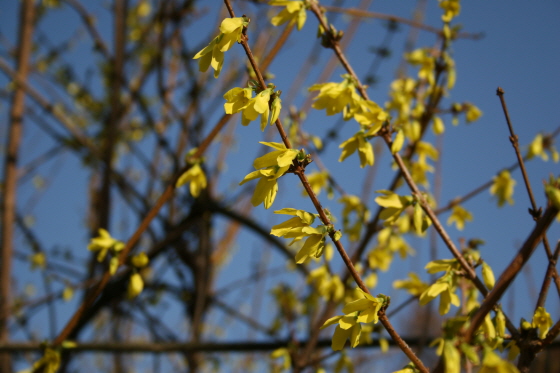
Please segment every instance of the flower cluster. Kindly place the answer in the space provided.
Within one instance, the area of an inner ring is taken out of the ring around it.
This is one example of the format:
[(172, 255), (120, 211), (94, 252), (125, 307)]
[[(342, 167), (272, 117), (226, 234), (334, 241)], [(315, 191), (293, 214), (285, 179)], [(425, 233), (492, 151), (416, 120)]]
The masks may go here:
[(238, 17), (234, 18), (227, 18), (223, 20), (220, 26), (221, 33), (212, 40), (210, 44), (196, 54), (192, 59), (199, 59), (199, 71), (204, 72), (211, 66), (215, 70), (214, 75), (216, 79), (219, 75), (223, 66), (224, 56), (224, 52), (229, 50), (233, 45), (234, 43), (242, 41), (241, 40), (243, 28), (248, 26), (249, 21), (244, 17)]
[[(289, 245), (306, 238), (303, 245), (296, 255), (295, 259), (298, 264), (304, 263), (308, 259), (312, 257), (317, 258), (321, 256), (324, 250), (326, 237), (333, 228), (322, 224), (316, 227), (311, 227), (317, 214), (312, 214), (303, 210), (299, 210), (291, 208), (285, 208), (274, 212), (277, 214), (293, 215), (294, 217), (280, 224), (273, 226), (271, 230), (271, 234), (279, 237), (290, 238), (294, 239)], [(335, 231), (335, 240), (340, 239), (341, 233)]]
[(204, 172), (200, 166), (197, 162), (179, 177), (176, 183), (176, 189), (187, 183), (190, 183), (189, 188), (191, 195), (196, 198), (200, 195), (201, 190), (206, 188), (207, 184), (207, 180)]
[(375, 297), (359, 288), (357, 289), (364, 297), (346, 304), (342, 310), (345, 315), (341, 315), (330, 318), (324, 323), (321, 329), (331, 325), (338, 324), (335, 330), (332, 340), (332, 349), (336, 351), (342, 350), (346, 341), (350, 339), (350, 345), (354, 348), (359, 344), (362, 327), (361, 323), (367, 324), (373, 322), (374, 324), (378, 322), (378, 313), (383, 306), (387, 305), (388, 300), (385, 296)]
[(284, 144), (271, 142), (259, 142), (262, 144), (274, 148), (276, 150), (256, 159), (253, 165), (257, 170), (250, 173), (240, 182), (240, 186), (251, 180), (260, 179), (256, 187), (251, 201), (254, 207), (262, 203), (267, 210), (275, 200), (278, 189), (277, 179), (286, 173), (292, 164), (294, 159), (299, 156), (302, 157), (302, 152), (294, 149), (287, 149)]
[[(242, 123), (245, 127), (251, 122), (257, 119), (260, 114), (261, 118), (261, 129), (263, 132), (270, 120), (270, 125), (274, 124), (278, 118), (280, 113), (281, 107), (280, 91), (274, 92), (274, 85), (270, 84), (268, 88), (262, 90), (253, 97), (253, 92), (257, 90), (258, 85), (256, 83), (253, 87), (243, 88), (236, 87), (228, 91), (223, 97), (227, 101), (224, 105), (225, 114), (232, 114), (242, 112)], [(272, 98), (272, 103), (269, 102)]]
[(511, 176), (509, 171), (503, 169), (498, 175), (493, 178), (493, 184), (490, 189), (490, 193), (495, 196), (498, 200), (498, 206), (501, 207), (507, 202), (511, 205), (514, 203), (513, 199), (514, 187), (516, 182)]
[(269, 3), (269, 5), (276, 6), (285, 6), (285, 8), (278, 14), (271, 19), (271, 23), (275, 26), (279, 26), (287, 22), (290, 24), (297, 23), (298, 30), (301, 30), (305, 23), (307, 15), (306, 10), (305, 2), (303, 1), (272, 0)]

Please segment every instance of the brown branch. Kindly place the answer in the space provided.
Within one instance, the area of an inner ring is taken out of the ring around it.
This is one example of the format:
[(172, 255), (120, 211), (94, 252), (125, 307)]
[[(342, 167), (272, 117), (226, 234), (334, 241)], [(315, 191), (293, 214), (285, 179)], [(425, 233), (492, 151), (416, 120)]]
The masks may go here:
[(502, 274), (496, 283), (494, 287), (486, 297), (478, 310), (471, 319), (471, 324), (465, 334), (467, 341), (471, 340), (483, 321), (485, 316), (490, 312), (513, 281), (519, 272), (527, 262), (537, 246), (545, 234), (547, 229), (555, 218), (559, 211), (555, 206), (551, 205), (547, 209), (515, 257)]
[[(519, 145), (518, 136), (515, 134), (504, 97), (504, 90), (498, 86), (497, 91), (508, 127), (510, 132), (510, 141), (514, 149), (527, 191), (531, 204), (531, 208), (529, 208), (529, 212), (536, 222), (540, 219), (542, 212), (542, 208), (537, 208), (537, 207), (528, 175), (525, 167), (524, 160), (519, 149)], [(543, 242), (546, 253), (549, 260), (549, 264), (545, 278), (541, 287), (535, 309), (544, 305), (548, 291), (551, 277), (553, 276), (557, 279), (558, 275), (555, 266), (556, 258), (554, 260), (546, 234), (543, 237)]]
[(524, 181), (530, 200), (532, 207), (530, 213), (536, 221), (541, 213), (537, 209), (536, 203), (533, 194), (531, 186), (524, 163), (523, 158), (521, 154), (519, 149), (519, 145), (518, 136), (514, 132), (507, 107), (504, 97), (504, 91), (501, 87), (497, 87), (497, 94), (499, 97), (506, 120), (510, 133), (509, 139), (514, 149), (522, 174)]
[[(18, 159), (22, 133), (23, 119), (25, 108), (25, 89), (16, 82), (10, 113), (10, 118), (6, 144), (6, 153), (4, 166), (3, 187), (1, 205), (1, 221), (0, 234), (1, 238), (0, 265), (0, 343), (4, 343), (9, 339), (8, 322), (10, 303), (10, 297), (14, 232), (16, 216), (16, 202), (18, 171)], [(29, 65), (32, 49), (32, 41), (35, 19), (35, 5), (33, 0), (24, 0), (20, 8), (20, 18), (18, 34), (17, 67), (16, 75), (19, 81), (27, 81)], [(8, 373), (12, 371), (10, 355), (0, 353), (0, 371)]]

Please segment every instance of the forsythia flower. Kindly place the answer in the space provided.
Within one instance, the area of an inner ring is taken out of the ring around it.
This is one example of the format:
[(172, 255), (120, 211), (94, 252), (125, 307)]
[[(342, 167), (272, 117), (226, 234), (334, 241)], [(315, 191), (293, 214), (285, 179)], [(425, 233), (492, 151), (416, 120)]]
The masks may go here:
[(468, 124), (477, 120), (482, 116), (482, 112), (479, 108), (474, 105), (469, 103), (466, 110), (465, 117)]
[(420, 69), (418, 73), (418, 78), (427, 80), (428, 84), (432, 87), (435, 83), (435, 58), (429, 54), (427, 49), (419, 49), (407, 54), (406, 57), (409, 63), (413, 65), (420, 65)]
[(338, 147), (343, 149), (338, 162), (341, 162), (357, 150), (360, 160), (360, 167), (362, 168), (368, 165), (372, 166), (374, 163), (374, 154), (372, 145), (367, 140), (363, 131), (360, 131), (352, 137), (345, 141)]
[(379, 214), (381, 219), (385, 220), (384, 226), (386, 226), (394, 224), (406, 207), (410, 206), (413, 201), (412, 197), (408, 196), (400, 196), (395, 193), (391, 191), (385, 190), (378, 190), (377, 193), (383, 194), (382, 196), (378, 196), (374, 201), (385, 209)]
[(31, 268), (32, 270), (36, 268), (45, 269), (46, 267), (46, 257), (44, 252), (39, 252), (34, 254), (30, 256)]
[(315, 219), (315, 215), (303, 210), (298, 210), (291, 208), (285, 208), (274, 212), (280, 214), (294, 215), (294, 217), (282, 223), (272, 227), (270, 234), (280, 237), (289, 238), (294, 238), (290, 245), (307, 237), (306, 241), (295, 257), (296, 263), (301, 264), (311, 257), (319, 258), (322, 254), (325, 246), (325, 239), (328, 232), (327, 228), (321, 225), (316, 228), (310, 226)]
[(356, 347), (359, 344), (362, 326), (357, 321), (357, 317), (354, 315), (347, 315), (345, 316), (336, 316), (326, 321), (321, 328), (322, 329), (333, 324), (338, 323), (332, 338), (331, 348), (335, 351), (341, 351), (347, 339), (350, 339), (350, 344), (352, 348)]
[(498, 355), (489, 348), (485, 348), (484, 357), (482, 362), (482, 366), (479, 373), (519, 373), (518, 368), (510, 362), (501, 359), (499, 355)]
[(241, 88), (237, 87), (230, 90), (223, 96), (227, 101), (224, 105), (225, 114), (233, 114), (242, 111), (242, 125), (246, 126), (252, 121), (256, 119), (261, 115), (261, 130), (264, 131), (268, 122), (270, 116), (270, 123), (271, 125), (278, 119), (281, 108), (281, 101), (279, 97), (275, 95), (271, 105), (272, 109), (272, 114), (269, 106), (269, 102), (272, 94), (274, 93), (272, 88), (264, 89), (252, 99), (252, 88)]
[(246, 126), (252, 121), (257, 119), (260, 114), (261, 116), (261, 130), (264, 131), (268, 122), (270, 110), (269, 107), (269, 102), (272, 91), (271, 89), (266, 89), (256, 95), (256, 97), (249, 100), (249, 102), (243, 111), (242, 120), (242, 125)]
[(285, 8), (278, 14), (271, 19), (271, 23), (275, 26), (279, 26), (287, 22), (290, 24), (297, 22), (297, 26), (298, 30), (301, 30), (306, 20), (306, 10), (304, 1), (271, 0), (268, 5), (279, 6), (285, 6)]
[(243, 17), (238, 17), (234, 18), (227, 18), (223, 20), (220, 26), (220, 34), (210, 42), (210, 44), (196, 54), (192, 59), (199, 59), (199, 71), (204, 72), (211, 66), (215, 70), (214, 77), (217, 78), (221, 71), (223, 64), (224, 52), (230, 49), (235, 42), (240, 42), (243, 28), (248, 25), (248, 21)]
[(378, 313), (385, 303), (385, 299), (381, 298), (376, 298), (369, 294), (358, 288), (357, 290), (365, 297), (346, 304), (343, 308), (344, 316), (336, 316), (327, 320), (320, 329), (338, 323), (332, 339), (332, 350), (342, 350), (347, 339), (349, 339), (353, 348), (359, 344), (361, 331), (361, 323), (378, 323)]
[(37, 361), (33, 364), (32, 371), (39, 371), (47, 373), (56, 373), (60, 366), (61, 361), (60, 352), (54, 349), (50, 348), (46, 348), (44, 353), (42, 357)]
[(130, 278), (127, 293), (128, 298), (130, 299), (134, 298), (140, 294), (143, 291), (144, 285), (143, 279), (139, 273), (133, 273)]
[(487, 288), (491, 290), (494, 287), (495, 283), (495, 277), (493, 272), (490, 266), (485, 262), (483, 262), (482, 265), (482, 275), (483, 281)]
[(546, 336), (553, 323), (550, 314), (542, 307), (538, 307), (534, 314), (532, 322), (532, 327), (539, 328), (539, 338), (543, 340)]
[(199, 164), (194, 164), (191, 168), (182, 174), (179, 178), (176, 183), (176, 188), (180, 187), (190, 181), (189, 189), (191, 194), (195, 198), (199, 196), (202, 189), (206, 188), (207, 184), (207, 180), (203, 170), (202, 169)]
[(455, 17), (459, 15), (461, 8), (459, 2), (459, 0), (451, 0), (447, 1), (440, 1), (439, 5), (445, 12), (443, 16), (442, 14), (442, 20), (445, 22), (449, 22)]
[(452, 212), (447, 221), (447, 224), (450, 225), (453, 223), (455, 223), (457, 230), (463, 230), (464, 228), (465, 222), (473, 220), (472, 214), (461, 206), (458, 205), (453, 207)]
[(340, 278), (336, 275), (331, 275), (328, 271), (327, 267), (323, 265), (323, 266), (317, 268), (310, 273), (308, 277), (308, 283), (312, 283), (316, 286), (317, 291), (324, 299), (329, 300), (337, 301), (341, 300), (344, 296), (344, 286)]
[[(319, 195), (323, 189), (326, 189), (328, 194), (328, 199), (332, 198), (333, 192), (332, 188), (329, 183), (329, 175), (328, 171), (322, 171), (318, 172), (314, 172), (307, 174), (307, 178), (310, 186), (313, 191), (316, 195)], [(303, 189), (302, 194), (307, 197), (307, 193), (305, 189)]]
[[(339, 203), (345, 204), (342, 212), (344, 232), (349, 235), (349, 241), (356, 241), (360, 236), (361, 229), (369, 218), (369, 211), (365, 205), (360, 199), (359, 197), (351, 195), (345, 195), (339, 199)], [(356, 217), (352, 225), (350, 221), (350, 213), (355, 213)]]
[(447, 272), (433, 284), (428, 287), (420, 296), (420, 305), (425, 305), (440, 295), (439, 312), (442, 316), (448, 312), (451, 304), (456, 306), (460, 306), (460, 299), (455, 293), (457, 280), (456, 271), (459, 267), (458, 261), (455, 259), (443, 259), (430, 262), (426, 265), (427, 272), (431, 274), (442, 271)]
[(226, 114), (233, 114), (238, 112), (242, 110), (247, 107), (252, 96), (252, 88), (243, 88), (235, 87), (224, 94), (223, 98), (227, 101), (224, 105), (224, 109)]
[(560, 161), (560, 155), (552, 143), (552, 138), (549, 136), (544, 136), (541, 134), (537, 134), (536, 136), (529, 146), (527, 154), (527, 158), (530, 159), (536, 156), (540, 156), (543, 161), (548, 161), (548, 154), (544, 151), (546, 150), (550, 152), (555, 163)]
[(242, 185), (248, 181), (256, 179), (260, 179), (256, 187), (251, 201), (254, 207), (262, 203), (267, 210), (274, 201), (278, 190), (277, 179), (283, 175), (289, 168), (293, 161), (298, 155), (298, 151), (294, 149), (287, 149), (284, 144), (269, 142), (261, 142), (261, 144), (271, 147), (277, 150), (264, 155), (255, 160), (253, 166), (258, 170), (246, 175), (239, 185)]
[(97, 259), (100, 263), (104, 259), (108, 251), (110, 250), (116, 253), (120, 251), (125, 247), (124, 243), (115, 239), (111, 237), (107, 230), (100, 228), (98, 232), (99, 236), (91, 239), (87, 250), (99, 252), (98, 253)]
[(278, 348), (271, 353), (270, 356), (273, 359), (283, 358), (283, 362), (282, 367), (285, 371), (291, 367), (291, 357), (288, 349), (286, 348)]
[(498, 200), (498, 206), (502, 207), (507, 200), (510, 205), (514, 203), (512, 196), (514, 191), (514, 187), (516, 183), (511, 177), (509, 171), (505, 170), (496, 175), (493, 179), (494, 182), (490, 189), (490, 193), (496, 196)]
[(140, 254), (135, 255), (131, 258), (131, 262), (134, 267), (138, 268), (142, 268), (148, 265), (149, 261), (149, 259), (145, 252), (138, 253)]
[(310, 91), (314, 91), (319, 90), (319, 93), (314, 102), (312, 107), (319, 110), (326, 109), (327, 116), (333, 115), (341, 112), (347, 108), (347, 106), (356, 107), (361, 98), (356, 92), (354, 80), (348, 75), (346, 74), (341, 77), (346, 78), (340, 83), (326, 83), (316, 84), (307, 89)]
[(409, 275), (410, 280), (397, 280), (393, 282), (393, 287), (397, 289), (404, 289), (414, 296), (418, 296), (426, 290), (429, 285), (421, 280), (416, 274), (411, 272)]

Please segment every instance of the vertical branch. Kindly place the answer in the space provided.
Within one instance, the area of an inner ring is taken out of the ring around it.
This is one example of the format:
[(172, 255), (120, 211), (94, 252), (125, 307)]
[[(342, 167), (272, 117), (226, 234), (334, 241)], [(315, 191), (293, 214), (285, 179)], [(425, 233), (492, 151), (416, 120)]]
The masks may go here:
[(111, 197), (111, 180), (112, 166), (120, 119), (122, 115), (122, 107), (120, 94), (122, 85), (124, 80), (124, 59), (126, 39), (126, 18), (127, 14), (128, 0), (117, 0), (114, 4), (114, 54), (110, 61), (111, 62), (110, 75), (110, 112), (104, 125), (102, 142), (103, 146), (102, 152), (103, 170), (100, 189), (96, 197), (95, 213), (97, 220), (95, 226), (95, 232), (99, 228), (108, 228), (110, 223)]
[(526, 188), (531, 202), (532, 208), (530, 212), (534, 219), (537, 220), (541, 212), (537, 212), (536, 204), (526, 170), (523, 159), (519, 150), (518, 136), (515, 133), (512, 126), (507, 107), (504, 97), (504, 91), (501, 87), (497, 87), (497, 94), (499, 97), (506, 120), (510, 132), (510, 136), (509, 138), (515, 151), (518, 161), (523, 177)]
[[(514, 149), (527, 191), (531, 204), (529, 211), (534, 220), (538, 222), (542, 214), (542, 208), (538, 208), (534, 197), (528, 175), (524, 164), (524, 160), (519, 149), (519, 144), (518, 137), (515, 133), (510, 118), (504, 96), (504, 90), (498, 86), (497, 91), (510, 133), (510, 141)], [(550, 262), (547, 270), (535, 309), (544, 305), (548, 291), (551, 277), (559, 277), (555, 267), (556, 260), (552, 254), (546, 233), (543, 238), (543, 243), (549, 262)], [(557, 257), (558, 250), (556, 250), (556, 259)]]
[[(16, 212), (17, 164), (23, 124), (23, 117), (25, 106), (25, 89), (16, 83), (10, 114), (9, 127), (6, 146), (6, 153), (4, 169), (4, 181), (1, 210), (2, 216), (0, 231), (1, 240), (0, 263), (0, 343), (5, 343), (9, 338), (8, 327), (11, 275), (11, 265), (13, 246), (13, 241)], [(29, 62), (31, 53), (35, 6), (33, 0), (24, 0), (21, 5), (18, 41), (17, 62), (17, 72), (18, 80), (24, 81), (27, 79)], [(0, 371), (8, 373), (12, 371), (10, 354), (2, 353), (0, 357)]]

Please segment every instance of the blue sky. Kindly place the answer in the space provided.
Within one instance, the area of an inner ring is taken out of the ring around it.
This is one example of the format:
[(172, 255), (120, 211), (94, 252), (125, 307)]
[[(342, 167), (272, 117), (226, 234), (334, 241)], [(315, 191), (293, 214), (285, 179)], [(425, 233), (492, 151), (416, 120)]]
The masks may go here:
[[(481, 40), (460, 39), (453, 44), (453, 55), (457, 68), (457, 83), (446, 103), (470, 101), (484, 112), (480, 120), (467, 126), (462, 119), (457, 127), (451, 126), (449, 117), (443, 117), (446, 127), (442, 150), (442, 204), (490, 180), (501, 169), (515, 163), (515, 155), (508, 139), (509, 134), (496, 92), (498, 86), (503, 87), (511, 118), (523, 150), (540, 130), (549, 134), (559, 126), (560, 78), (560, 23), (556, 20), (560, 10), (559, 1), (523, 2), (474, 0), (463, 3), (461, 15), (457, 19), (465, 32), (485, 34)], [(48, 248), (69, 248), (77, 258), (85, 259), (88, 232), (85, 227), (87, 174), (74, 154), (68, 153), (42, 169), (41, 176), (49, 179), (49, 187), (39, 194), (28, 182), (23, 185), (17, 203), (36, 219), (34, 230)], [(529, 204), (518, 170), (511, 175), (516, 179), (515, 206), (498, 207), (487, 191), (464, 205), (475, 217), (461, 233), (451, 226), (448, 230), (455, 243), (460, 237), (485, 239), (481, 254), (499, 275), (535, 225), (526, 211)], [(271, 127), (262, 135), (254, 122), (248, 127), (236, 126), (238, 137), (217, 192), (224, 194), (239, 191), (235, 185), (251, 170), (252, 159), (263, 150), (256, 142), (266, 139), (280, 140)], [(315, 35), (316, 21), (310, 13), (304, 29), (291, 35), (284, 51), (269, 68), (275, 75), (274, 83), (286, 93), (299, 68), (316, 42)], [(515, 282), (515, 290), (505, 295), (504, 304), (511, 304), (512, 319), (529, 318), (542, 280), (542, 268), (546, 263), (541, 245), (527, 268)], [(376, 19), (363, 22), (347, 50), (349, 60), (361, 77), (365, 74), (373, 56), (364, 50), (380, 45), (385, 33), (382, 23)], [(327, 152), (321, 158), (347, 193), (360, 194), (362, 173), (355, 154), (341, 164), (337, 162), (339, 154), (335, 144), (330, 144)], [(371, 98), (382, 105), (387, 99), (388, 86), (394, 78), (409, 28), (403, 25), (391, 43), (392, 56), (378, 69), (378, 82), (367, 90)], [(218, 279), (218, 288), (233, 279), (245, 277), (252, 265), (243, 257), (250, 254), (260, 257), (262, 244), (249, 233), (243, 233), (230, 265)], [(311, 211), (311, 204), (290, 190), (300, 190), (294, 178), (282, 178), (280, 194), (272, 209), (266, 211), (260, 206), (253, 210), (257, 218), (269, 226), (281, 221), (271, 211), (285, 207), (303, 207)], [(426, 243), (412, 239), (418, 253), (415, 259), (397, 263), (399, 270), (380, 275), (380, 283), (375, 291), (393, 295), (396, 304), (407, 297), (391, 289), (393, 279), (404, 277), (409, 270), (420, 271), (428, 260)], [(66, 9), (43, 20), (39, 28), (54, 40), (62, 40), (80, 24), (74, 13)], [(208, 12), (194, 24), (188, 40), (193, 44), (202, 43), (218, 19), (218, 8), (223, 2), (204, 2)], [(551, 173), (558, 175), (558, 164), (533, 159), (527, 166), (538, 204), (542, 206), (545, 201), (540, 182)], [(52, 145), (32, 123), (26, 123), (23, 164)], [(11, 44), (15, 41), (18, 1), (3, 0), (0, 12), (0, 30)], [(368, 9), (410, 18), (415, 1), (376, 0)], [(304, 124), (305, 130), (322, 136), (339, 121), (319, 113), (310, 113)], [(85, 36), (67, 59), (74, 65), (82, 65), (83, 72), (96, 61), (91, 58), (91, 44)], [(381, 165), (371, 190), (385, 189), (393, 176), (385, 153), (376, 160)], [(304, 88), (317, 82), (323, 61), (331, 55), (331, 50), (321, 49), (318, 63), (305, 78)], [(101, 3), (91, 2), (88, 9), (100, 13), (99, 24), (102, 35), (107, 36), (110, 30), (107, 15)], [(441, 13), (435, 1), (428, 1), (425, 23), (438, 27)], [(40, 285), (41, 279), (36, 272), (25, 276), (17, 275), (16, 287), (22, 289), (28, 281)], [(258, 13), (256, 8), (244, 2), (233, 2), (239, 15), (244, 12), (251, 17)], [(427, 32), (420, 32), (417, 46), (434, 45), (436, 38)], [(58, 329), (62, 326), (75, 305), (60, 307)], [(552, 245), (560, 238), (560, 229), (557, 221), (548, 234)], [(546, 304), (554, 319), (560, 308), (557, 296)], [(349, 17), (338, 17), (334, 23), (337, 29), (347, 30), (350, 21)], [(338, 142), (353, 134), (357, 128), (346, 123)], [(125, 239), (134, 227), (115, 227), (118, 237)], [(281, 97), (297, 105), (303, 104), (305, 92), (299, 92), (294, 98)], [(239, 46), (226, 55), (226, 63), (243, 52)], [(336, 200), (328, 201), (323, 194), (322, 203), (336, 213)], [(48, 338), (49, 332), (41, 329), (44, 317), (36, 317), (36, 328)], [(255, 20), (248, 31), (252, 40), (257, 40)], [(440, 243), (438, 250), (439, 258), (451, 257)], [(16, 262), (16, 271), (27, 271), (28, 263)], [(337, 67), (330, 81), (338, 81), (342, 70)], [(8, 104), (1, 104), (0, 113), (7, 119)], [(0, 126), (0, 137), (5, 138), (6, 125), (4, 120)], [(271, 267), (283, 259), (273, 254)], [(358, 6), (358, 1), (345, 1), (344, 6)], [(6, 47), (1, 47), (0, 56), (6, 59)], [(6, 77), (0, 74), (0, 85), (6, 85)], [(372, 207), (375, 194), (371, 193), (369, 203)], [(38, 287), (36, 297), (44, 292)]]

